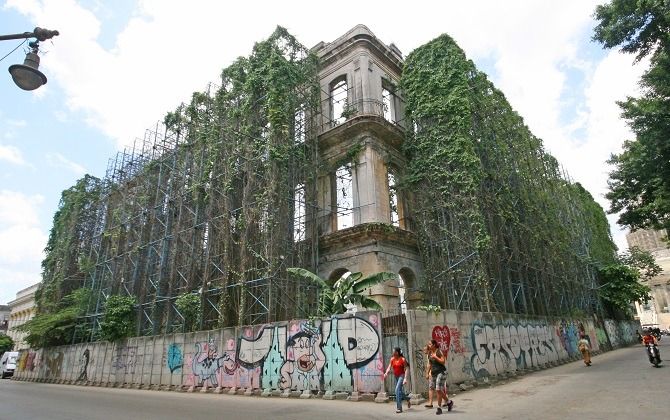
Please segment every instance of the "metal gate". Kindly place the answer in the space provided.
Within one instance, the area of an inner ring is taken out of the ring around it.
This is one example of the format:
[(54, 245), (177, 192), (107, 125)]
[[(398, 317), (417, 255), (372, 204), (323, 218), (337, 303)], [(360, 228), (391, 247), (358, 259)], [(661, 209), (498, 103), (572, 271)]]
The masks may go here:
[[(384, 365), (383, 369), (385, 370), (393, 354), (393, 349), (399, 346), (403, 354), (411, 365), (413, 359), (409, 353), (407, 319), (405, 313), (400, 309), (395, 309), (382, 312), (381, 326), (382, 338), (382, 346)], [(391, 373), (385, 380), (385, 388), (391, 398), (394, 399), (395, 379)], [(407, 377), (408, 383), (405, 387), (405, 390), (411, 389), (410, 381), (412, 377)]]

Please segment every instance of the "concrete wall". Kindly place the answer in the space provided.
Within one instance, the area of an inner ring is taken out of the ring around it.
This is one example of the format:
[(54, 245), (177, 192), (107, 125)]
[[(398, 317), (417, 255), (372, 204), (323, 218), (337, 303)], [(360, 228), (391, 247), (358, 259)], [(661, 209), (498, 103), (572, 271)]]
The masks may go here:
[[(19, 380), (186, 391), (212, 391), (233, 394), (336, 398), (387, 400), (381, 376), (389, 361), (383, 360), (382, 337), (381, 313), (360, 312), (352, 316), (335, 317), (311, 322), (303, 320), (184, 334), (133, 338), (115, 343), (101, 342), (34, 350), (21, 350), (14, 378)], [(411, 310), (407, 312), (408, 358), (411, 364), (409, 388), (414, 395), (427, 392), (427, 382), (424, 377), (426, 361), (422, 346), (433, 337), (448, 357), (449, 383), (466, 385), (493, 381), (579, 359), (581, 355), (577, 352), (578, 331), (585, 331), (596, 355), (606, 349), (634, 344), (637, 323), (606, 321), (602, 329), (591, 319), (583, 320), (541, 317), (534, 318), (485, 313), (445, 311), (439, 313)]]

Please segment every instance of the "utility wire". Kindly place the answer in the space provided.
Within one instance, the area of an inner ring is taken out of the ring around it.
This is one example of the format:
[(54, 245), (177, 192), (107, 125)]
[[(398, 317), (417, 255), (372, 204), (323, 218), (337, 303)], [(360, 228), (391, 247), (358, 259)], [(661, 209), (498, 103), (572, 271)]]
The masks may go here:
[(19, 45), (6, 55), (4, 57), (0, 58), (0, 61), (4, 60), (6, 58), (14, 52), (20, 47), (28, 40), (26, 39), (24, 39)]

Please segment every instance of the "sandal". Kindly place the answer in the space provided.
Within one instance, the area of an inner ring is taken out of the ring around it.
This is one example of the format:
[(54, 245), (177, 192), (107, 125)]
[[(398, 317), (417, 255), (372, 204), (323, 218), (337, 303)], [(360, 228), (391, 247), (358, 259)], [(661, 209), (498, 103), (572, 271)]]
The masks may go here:
[(402, 409), (398, 409), (397, 408), (396, 413), (402, 413)]
[(423, 406), (426, 408), (433, 408), (433, 406), (434, 405), (430, 404), (431, 405), (427, 404)]

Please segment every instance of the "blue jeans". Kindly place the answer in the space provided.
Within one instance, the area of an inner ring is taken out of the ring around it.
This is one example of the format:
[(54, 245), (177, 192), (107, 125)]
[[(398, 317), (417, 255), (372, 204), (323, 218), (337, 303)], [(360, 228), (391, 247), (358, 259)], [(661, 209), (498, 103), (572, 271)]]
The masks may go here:
[(403, 383), (405, 375), (404, 374), (396, 377), (395, 376), (396, 380), (395, 393), (397, 409), (402, 409), (402, 400), (408, 401), (410, 400), (409, 395), (404, 392), (403, 387)]

